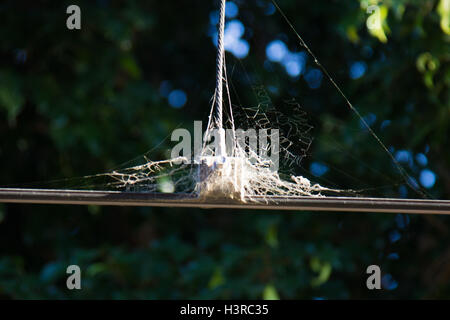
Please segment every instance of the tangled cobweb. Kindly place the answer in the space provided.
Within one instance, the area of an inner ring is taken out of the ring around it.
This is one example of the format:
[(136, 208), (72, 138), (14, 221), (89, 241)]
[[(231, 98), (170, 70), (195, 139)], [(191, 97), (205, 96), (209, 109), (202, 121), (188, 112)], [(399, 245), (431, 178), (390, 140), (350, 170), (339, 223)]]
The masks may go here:
[(122, 171), (114, 171), (108, 174), (115, 181), (110, 184), (124, 191), (131, 192), (159, 192), (195, 195), (200, 199), (207, 201), (213, 199), (227, 199), (242, 202), (263, 201), (270, 196), (321, 196), (324, 191), (337, 191), (312, 183), (305, 177), (292, 175), (289, 180), (282, 179), (277, 171), (272, 171), (270, 161), (260, 158), (255, 155), (252, 162), (242, 149), (238, 149), (235, 157), (228, 157), (222, 160), (215, 156), (205, 157), (199, 164), (190, 164), (186, 158), (182, 157), (154, 162), (150, 161), (142, 165), (129, 168)]
[[(289, 105), (296, 111), (293, 116), (289, 117), (274, 108), (261, 104), (256, 108), (242, 108), (240, 118), (245, 120), (244, 125), (262, 130), (266, 135), (269, 130), (275, 131), (274, 124), (279, 138), (279, 149), (272, 149), (273, 141), (263, 144), (260, 140), (258, 144), (259, 150), (251, 147), (251, 141), (244, 139), (237, 139), (238, 133), (233, 123), (229, 131), (234, 139), (227, 147), (228, 151), (226, 157), (218, 155), (213, 145), (205, 143), (199, 157), (192, 160), (187, 157), (176, 157), (172, 159), (157, 161), (151, 161), (147, 158), (144, 164), (112, 172), (107, 175), (114, 180), (109, 185), (126, 192), (170, 193), (183, 194), (197, 197), (201, 200), (208, 201), (219, 199), (241, 202), (259, 202), (264, 201), (271, 197), (325, 196), (327, 192), (338, 193), (342, 190), (332, 189), (313, 183), (305, 177), (292, 174), (280, 173), (278, 161), (289, 166), (302, 160), (312, 141), (308, 134), (311, 128), (305, 120), (305, 115), (300, 106), (290, 101)], [(204, 135), (208, 142), (211, 138), (211, 128)], [(280, 157), (274, 157), (274, 152), (279, 153)], [(296, 154), (295, 150), (300, 150), (300, 154)]]

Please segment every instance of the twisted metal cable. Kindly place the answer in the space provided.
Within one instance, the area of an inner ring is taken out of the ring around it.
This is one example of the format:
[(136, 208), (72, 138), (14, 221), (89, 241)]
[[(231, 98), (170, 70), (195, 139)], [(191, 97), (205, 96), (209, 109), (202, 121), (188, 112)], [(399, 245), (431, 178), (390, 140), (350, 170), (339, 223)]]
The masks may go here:
[(220, 9), (220, 15), (218, 29), (218, 41), (217, 45), (218, 51), (216, 63), (216, 77), (215, 102), (215, 106), (216, 114), (215, 119), (217, 128), (222, 128), (223, 126), (223, 74), (224, 52), (224, 36), (225, 14), (225, 8), (226, 0), (221, 0)]

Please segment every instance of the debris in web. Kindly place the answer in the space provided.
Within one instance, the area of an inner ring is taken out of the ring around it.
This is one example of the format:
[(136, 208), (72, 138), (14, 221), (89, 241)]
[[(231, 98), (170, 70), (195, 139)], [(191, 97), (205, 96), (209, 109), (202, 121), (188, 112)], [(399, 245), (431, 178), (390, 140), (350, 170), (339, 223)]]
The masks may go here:
[[(284, 113), (273, 106), (263, 86), (252, 88), (260, 102), (256, 107), (234, 107), (231, 102), (229, 85), (227, 77), (223, 39), (225, 14), (225, 0), (221, 0), (220, 17), (218, 28), (218, 45), (216, 87), (206, 130), (204, 134), (202, 147), (198, 154), (181, 156), (172, 159), (154, 162), (148, 160), (142, 165), (112, 172), (107, 175), (114, 180), (108, 185), (126, 191), (179, 193), (186, 194), (194, 194), (201, 199), (208, 200), (219, 198), (243, 202), (250, 201), (263, 201), (270, 197), (323, 196), (328, 192), (339, 193), (343, 190), (331, 189), (313, 183), (305, 177), (290, 174), (289, 170), (281, 170), (280, 165), (285, 168), (300, 163), (305, 156), (312, 142), (309, 132), (312, 128), (307, 121), (306, 114), (295, 100), (285, 101), (290, 113)], [(225, 86), (228, 99), (228, 108), (224, 108), (223, 90)], [(236, 122), (233, 113), (237, 114)]]

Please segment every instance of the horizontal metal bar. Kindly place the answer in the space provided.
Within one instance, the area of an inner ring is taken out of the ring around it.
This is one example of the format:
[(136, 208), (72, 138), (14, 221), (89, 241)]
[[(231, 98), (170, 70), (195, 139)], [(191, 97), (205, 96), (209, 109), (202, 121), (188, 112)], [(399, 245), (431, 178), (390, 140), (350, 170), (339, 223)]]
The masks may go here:
[(419, 214), (450, 214), (450, 200), (394, 199), (384, 198), (329, 197), (301, 197), (263, 196), (249, 198), (244, 202), (228, 199), (201, 199), (194, 195), (184, 194), (143, 193), (112, 191), (57, 190), (45, 189), (18, 189), (0, 188), (0, 203), (60, 204), (83, 205), (137, 206), (182, 207), (214, 208), (250, 209), (273, 210), (323, 211), (358, 212), (414, 213)]

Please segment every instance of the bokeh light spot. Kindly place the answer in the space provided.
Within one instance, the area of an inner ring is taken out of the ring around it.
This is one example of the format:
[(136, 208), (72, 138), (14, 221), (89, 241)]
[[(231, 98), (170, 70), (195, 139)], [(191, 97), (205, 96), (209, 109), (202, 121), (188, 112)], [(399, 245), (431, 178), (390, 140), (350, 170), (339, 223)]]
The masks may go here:
[(187, 101), (187, 97), (184, 91), (180, 90), (174, 90), (169, 94), (168, 99), (170, 105), (175, 108), (179, 108), (183, 107), (186, 103)]
[(321, 71), (318, 69), (310, 69), (305, 76), (305, 79), (308, 85), (311, 89), (316, 89), (320, 87), (321, 85), (323, 76)]
[(363, 62), (355, 62), (351, 65), (350, 70), (350, 77), (353, 79), (358, 79), (362, 77), (365, 73), (367, 69), (367, 65)]
[(422, 153), (418, 153), (415, 158), (417, 163), (422, 166), (426, 166), (428, 164), (428, 160), (426, 156)]
[(421, 171), (419, 180), (423, 187), (424, 186), (426, 188), (432, 188), (435, 184), (436, 180), (436, 176), (435, 173), (428, 169), (425, 169)]
[(239, 11), (239, 9), (237, 5), (233, 2), (231, 1), (227, 1), (226, 4), (226, 9), (225, 13), (227, 18), (234, 18), (238, 15)]
[(313, 162), (310, 167), (310, 170), (313, 175), (317, 176), (321, 176), (323, 175), (329, 170), (327, 166), (321, 163), (317, 162)]
[(285, 56), (288, 52), (288, 49), (285, 43), (280, 40), (275, 40), (268, 44), (266, 48), (266, 54), (269, 60), (275, 62), (281, 62)]

